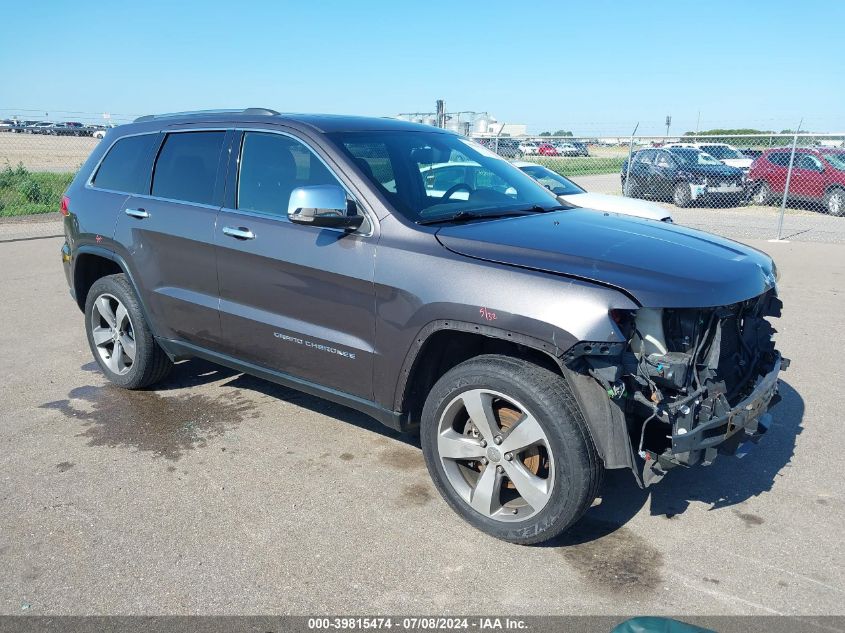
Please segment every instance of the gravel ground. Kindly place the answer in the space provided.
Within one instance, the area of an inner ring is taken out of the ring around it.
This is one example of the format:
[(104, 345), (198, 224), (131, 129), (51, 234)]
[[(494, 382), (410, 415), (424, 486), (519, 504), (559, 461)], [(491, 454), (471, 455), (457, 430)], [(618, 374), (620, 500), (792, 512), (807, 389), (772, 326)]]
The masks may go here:
[(840, 375), (844, 341), (837, 327), (845, 307), (842, 291), (845, 262), (842, 244), (750, 242), (775, 254), (782, 275), (781, 291), (786, 307), (778, 326), (779, 347), (794, 363), (783, 378), (783, 401), (774, 410), (774, 425), (755, 452), (742, 460), (720, 458), (713, 466), (671, 473), (659, 486), (641, 492), (625, 472), (609, 473), (599, 502), (567, 537), (546, 547), (518, 547), (499, 542), (466, 526), (439, 497), (429, 481), (415, 438), (389, 432), (359, 413), (205, 363), (186, 361), (155, 391), (128, 393), (107, 385), (88, 352), (81, 315), (69, 298), (59, 262), (60, 238), (0, 243), (0, 380), (0, 570), (0, 614), (65, 614), (493, 613), (547, 614), (845, 614), (845, 554), (840, 533), (845, 517), (840, 456), (845, 450), (836, 377)]

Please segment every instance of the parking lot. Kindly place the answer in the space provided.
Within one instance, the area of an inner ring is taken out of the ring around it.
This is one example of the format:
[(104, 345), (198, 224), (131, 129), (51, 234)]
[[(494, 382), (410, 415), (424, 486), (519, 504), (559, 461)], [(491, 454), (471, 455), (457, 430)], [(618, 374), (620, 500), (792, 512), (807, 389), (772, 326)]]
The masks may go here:
[(659, 486), (641, 492), (628, 472), (609, 472), (600, 501), (565, 539), (534, 549), (505, 544), (474, 530), (452, 513), (430, 484), (416, 438), (393, 433), (351, 410), (202, 362), (183, 362), (159, 390), (127, 393), (106, 384), (87, 349), (81, 315), (69, 297), (60, 266), (57, 224), (22, 222), (0, 225), (0, 371), (5, 387), (1, 405), (0, 612), (42, 614), (223, 614), (394, 613), (845, 614), (845, 555), (834, 537), (845, 520), (840, 460), (844, 450), (838, 380), (842, 373), (845, 252), (841, 219), (790, 211), (785, 224), (790, 243), (769, 243), (777, 220), (774, 209), (691, 209), (675, 214), (678, 222), (717, 230), (773, 254), (780, 270), (784, 315), (777, 325), (779, 349), (793, 361), (782, 382), (783, 401), (773, 410), (775, 423), (756, 451), (742, 460), (721, 458), (711, 467), (671, 473)]

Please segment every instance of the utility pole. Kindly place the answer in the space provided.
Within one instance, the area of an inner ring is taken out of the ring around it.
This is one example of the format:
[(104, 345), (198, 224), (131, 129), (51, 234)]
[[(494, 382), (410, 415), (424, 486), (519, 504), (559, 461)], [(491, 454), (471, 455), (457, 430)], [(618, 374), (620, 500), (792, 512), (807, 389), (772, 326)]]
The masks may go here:
[(668, 139), (672, 116), (671, 115), (667, 115), (666, 118), (665, 122), (666, 126), (666, 131), (667, 141)]
[(696, 136), (698, 135), (700, 126), (700, 119), (701, 111), (699, 110), (698, 112), (696, 128)]

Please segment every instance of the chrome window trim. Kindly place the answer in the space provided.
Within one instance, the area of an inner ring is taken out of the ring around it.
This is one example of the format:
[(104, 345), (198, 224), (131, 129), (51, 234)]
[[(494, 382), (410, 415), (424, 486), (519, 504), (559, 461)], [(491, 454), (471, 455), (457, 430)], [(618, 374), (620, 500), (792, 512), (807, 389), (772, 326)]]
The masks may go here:
[[(366, 233), (359, 230), (355, 231), (326, 227), (311, 227), (359, 237), (372, 237), (378, 225), (376, 216), (371, 209), (360, 201), (360, 196), (355, 195), (337, 174), (336, 170), (331, 167), (309, 143), (299, 136), (285, 131), (263, 128), (241, 127), (235, 127), (233, 131), (246, 133), (251, 132), (277, 134), (290, 138), (302, 144), (312, 155), (318, 159), (352, 199), (366, 217), (370, 228)], [(224, 206), (221, 210), (231, 213), (252, 217), (269, 219), (289, 224), (293, 224), (286, 214), (281, 215), (245, 209), (232, 208)], [(241, 163), (241, 154), (243, 142), (237, 149), (236, 164), (238, 187), (239, 183)], [(238, 192), (235, 191), (235, 204), (237, 204)]]
[[(182, 200), (178, 200), (154, 196), (150, 194), (136, 193), (101, 188), (94, 185), (93, 180), (102, 163), (117, 142), (123, 139), (137, 136), (176, 133), (211, 131), (257, 132), (287, 136), (303, 144), (326, 168), (352, 198), (367, 218), (369, 228), (369, 232), (353, 231), (320, 226), (320, 230), (327, 230), (360, 237), (372, 237), (379, 225), (377, 217), (368, 205), (361, 203), (360, 196), (355, 195), (337, 174), (310, 144), (300, 137), (286, 131), (263, 128), (229, 126), (221, 127), (186, 127), (182, 125), (169, 128), (125, 134), (113, 140), (93, 168), (85, 184), (86, 189), (164, 202), (192, 205), (198, 207), (224, 211), (249, 217), (264, 218), (292, 224), (287, 216), (230, 208), (226, 206), (211, 205)], [(239, 179), (241, 146), (239, 146), (236, 160)], [(154, 176), (156, 156), (152, 166)]]

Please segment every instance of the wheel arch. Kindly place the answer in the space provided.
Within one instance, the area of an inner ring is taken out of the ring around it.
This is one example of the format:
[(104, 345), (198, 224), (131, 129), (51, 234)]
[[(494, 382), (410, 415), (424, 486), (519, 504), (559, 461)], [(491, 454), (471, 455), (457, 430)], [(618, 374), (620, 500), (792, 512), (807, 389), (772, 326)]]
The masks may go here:
[(103, 277), (114, 274), (124, 274), (127, 280), (135, 293), (145, 319), (154, 336), (156, 332), (154, 325), (138, 287), (124, 259), (116, 253), (105, 248), (92, 245), (83, 245), (76, 250), (72, 275), (74, 297), (79, 308), (84, 312), (87, 295), (90, 289), (97, 280)]
[(428, 324), (420, 330), (405, 358), (398, 379), (394, 397), (394, 410), (402, 412), (408, 428), (417, 428), (426, 396), (436, 381), (453, 367), (470, 358), (483, 354), (494, 353), (528, 359), (559, 374), (562, 370), (553, 345), (529, 336), (499, 328), (455, 320), (438, 320)]
[(478, 355), (494, 353), (528, 360), (561, 376), (573, 393), (581, 409), (594, 444), (606, 468), (630, 468), (639, 482), (624, 412), (618, 402), (610, 399), (606, 392), (594, 378), (571, 368), (564, 361), (567, 355), (557, 356), (554, 346), (536, 338), (498, 328), (460, 321), (444, 320), (430, 323), (420, 331), (406, 357), (399, 375), (395, 394), (394, 411), (402, 411), (403, 429), (410, 430), (418, 427), (423, 406), (429, 392), (438, 379), (455, 366)]

